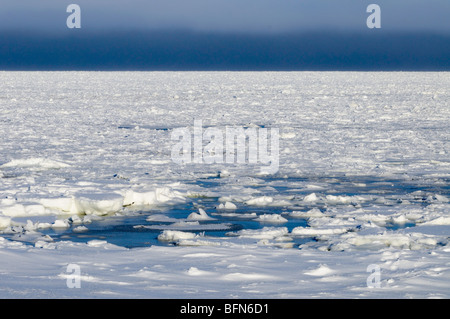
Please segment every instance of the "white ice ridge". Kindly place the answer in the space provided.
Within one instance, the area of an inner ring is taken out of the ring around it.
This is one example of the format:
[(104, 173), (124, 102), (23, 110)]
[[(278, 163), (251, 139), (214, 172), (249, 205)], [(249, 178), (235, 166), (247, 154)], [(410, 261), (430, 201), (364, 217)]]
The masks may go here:
[(57, 169), (70, 167), (70, 165), (66, 163), (58, 161), (45, 158), (29, 158), (27, 159), (16, 159), (6, 163), (0, 166), (2, 168), (13, 168), (17, 167), (20, 168), (43, 169)]
[(224, 203), (220, 203), (220, 206), (219, 204), (218, 209), (223, 210), (233, 210), (237, 209), (237, 207), (234, 203), (227, 201)]
[(207, 213), (201, 208), (199, 208), (199, 213), (196, 213), (194, 212), (188, 215), (187, 220), (197, 220), (195, 221), (202, 220), (213, 220), (215, 219), (207, 215)]
[(69, 197), (43, 198), (37, 198), (34, 202), (30, 201), (19, 203), (9, 200), (0, 200), (0, 209), (1, 215), (11, 217), (19, 217), (34, 216), (54, 214), (58, 215), (62, 214), (81, 215), (107, 215), (116, 213), (121, 211), (126, 207), (135, 207), (169, 205), (176, 202), (181, 202), (185, 200), (184, 196), (180, 192), (175, 191), (168, 187), (161, 187), (153, 190), (144, 192), (131, 190), (112, 192), (104, 192), (94, 191), (90, 193), (77, 193)]
[(264, 227), (261, 229), (243, 229), (236, 232), (231, 233), (227, 233), (227, 235), (232, 236), (237, 236), (241, 238), (267, 239), (271, 239), (282, 238), (288, 236), (289, 232), (287, 227)]
[(321, 210), (317, 208), (313, 208), (310, 210), (305, 212), (301, 211), (294, 211), (288, 214), (288, 215), (292, 217), (304, 218), (319, 217), (323, 217), (327, 215), (321, 211)]
[(310, 203), (321, 202), (327, 204), (346, 204), (363, 202), (369, 199), (371, 197), (365, 196), (357, 196), (335, 195), (330, 195), (322, 196), (316, 194), (316, 193), (312, 193), (308, 195), (306, 195), (302, 200), (306, 203)]
[(159, 235), (158, 236), (158, 240), (161, 241), (169, 241), (174, 242), (179, 240), (188, 239), (193, 239), (200, 236), (196, 234), (191, 232), (178, 231), (174, 230), (165, 230)]
[(363, 249), (364, 250), (380, 250), (384, 248), (391, 248), (403, 250), (417, 250), (432, 249), (438, 246), (446, 246), (449, 242), (447, 236), (435, 235), (430, 235), (417, 232), (407, 233), (402, 233), (386, 232), (373, 234), (346, 233), (339, 238), (340, 239), (330, 240), (331, 244), (328, 246), (328, 250), (339, 251), (347, 250), (347, 251)]
[(254, 220), (264, 223), (268, 223), (279, 224), (286, 223), (288, 220), (280, 215), (278, 214), (263, 214), (261, 215), (260, 215), (256, 218)]
[(0, 217), (0, 229), (3, 229), (10, 226), (11, 224), (11, 218), (7, 217)]

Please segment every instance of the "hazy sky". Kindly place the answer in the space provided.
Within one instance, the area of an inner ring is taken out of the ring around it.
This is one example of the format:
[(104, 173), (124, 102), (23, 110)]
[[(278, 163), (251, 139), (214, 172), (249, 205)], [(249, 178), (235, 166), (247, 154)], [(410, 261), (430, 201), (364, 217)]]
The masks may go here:
[(367, 28), (365, 22), (367, 18), (366, 7), (373, 2), (381, 6), (382, 18), (382, 30), (387, 31), (430, 31), (450, 34), (450, 0), (274, 0), (68, 0), (2, 0), (0, 6), (0, 30), (8, 31), (13, 30), (60, 31), (66, 28), (65, 22), (68, 15), (65, 8), (72, 3), (80, 5), (82, 12), (82, 31), (115, 30), (129, 30), (136, 29), (147, 30), (176, 29), (211, 32), (245, 32), (274, 33), (288, 31), (305, 31), (323, 29), (359, 30)]

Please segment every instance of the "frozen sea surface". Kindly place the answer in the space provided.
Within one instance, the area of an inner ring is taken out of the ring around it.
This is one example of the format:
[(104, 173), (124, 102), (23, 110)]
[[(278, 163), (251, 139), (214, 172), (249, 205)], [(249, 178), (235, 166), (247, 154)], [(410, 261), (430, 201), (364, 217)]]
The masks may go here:
[[(2, 283), (1, 297), (193, 297), (322, 297), (450, 297), (450, 92), (450, 74), (446, 72), (427, 73), (353, 72), (1, 72), (0, 109), (0, 276)], [(172, 159), (172, 132), (178, 128), (192, 129), (196, 120), (201, 120), (204, 128), (249, 127), (279, 129), (279, 170), (273, 175), (262, 175), (259, 163), (177, 164)], [(67, 264), (81, 265), (83, 289), (69, 289), (66, 284)], [(367, 267), (374, 264), (381, 268), (381, 287), (369, 288)]]

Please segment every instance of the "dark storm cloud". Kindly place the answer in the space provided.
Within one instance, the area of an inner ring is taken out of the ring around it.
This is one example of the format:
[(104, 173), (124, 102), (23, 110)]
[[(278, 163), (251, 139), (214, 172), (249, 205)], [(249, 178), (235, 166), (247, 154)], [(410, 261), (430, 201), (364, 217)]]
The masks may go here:
[(450, 71), (450, 36), (423, 34), (403, 34), (377, 35), (318, 32), (270, 36), (225, 34), (209, 34), (190, 32), (135, 32), (110, 34), (104, 33), (93, 35), (62, 37), (37, 37), (32, 35), (16, 34), (5, 36), (0, 35), (0, 69), (7, 70), (240, 70), (444, 70)]
[[(0, 7), (0, 70), (60, 70), (64, 69), (83, 70), (278, 70), (450, 70), (450, 0), (444, 0), (263, 0), (33, 0), (2, 0)], [(371, 2), (381, 6), (381, 29), (368, 29), (366, 23), (367, 16), (366, 8)], [(66, 25), (67, 14), (66, 9), (71, 2), (81, 6), (81, 29), (68, 29)]]
[(394, 31), (421, 31), (450, 32), (450, 20), (448, 16), (450, 9), (450, 0), (372, 0), (368, 1), (356, 0), (127, 0), (3, 0), (0, 9), (0, 30), (36, 30), (57, 31), (65, 28), (65, 21), (68, 15), (65, 10), (70, 3), (79, 4), (82, 10), (82, 27), (92, 31), (117, 29), (121, 30), (134, 29), (144, 30), (175, 29), (214, 32), (257, 32), (261, 33), (329, 29), (359, 30), (366, 27), (365, 22), (368, 15), (365, 10), (370, 3), (377, 3), (382, 9), (382, 29)]

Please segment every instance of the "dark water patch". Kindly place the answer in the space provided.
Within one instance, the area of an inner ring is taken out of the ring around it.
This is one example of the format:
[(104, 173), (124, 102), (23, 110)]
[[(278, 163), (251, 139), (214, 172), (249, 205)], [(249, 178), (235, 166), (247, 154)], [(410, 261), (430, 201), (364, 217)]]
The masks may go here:
[[(131, 216), (112, 216), (99, 218), (88, 224), (74, 225), (66, 229), (46, 229), (41, 231), (45, 235), (49, 235), (54, 241), (67, 240), (85, 243), (93, 239), (105, 240), (110, 243), (128, 248), (145, 247), (153, 245), (165, 245), (169, 243), (158, 241), (158, 235), (165, 230), (172, 230), (196, 233), (204, 237), (217, 238), (223, 238), (228, 237), (228, 233), (246, 229), (261, 229), (265, 227), (286, 227), (289, 232), (297, 226), (307, 227), (307, 220), (281, 215), (288, 220), (282, 223), (262, 222), (254, 219), (263, 214), (281, 214), (281, 210), (270, 207), (252, 207), (244, 206), (236, 210), (222, 211), (215, 209), (218, 203), (217, 199), (196, 198), (189, 202), (164, 211), (141, 212)], [(213, 220), (201, 220), (197, 221), (187, 219), (191, 213), (197, 213), (201, 206)], [(86, 227), (84, 231), (79, 231), (78, 225)], [(156, 220), (151, 220), (152, 215)]]
[(121, 125), (116, 128), (120, 129), (129, 130), (139, 129), (143, 129), (161, 131), (168, 131), (171, 129), (167, 127), (159, 127), (144, 125), (139, 125), (135, 124), (137, 125)]
[[(262, 177), (255, 178), (258, 183), (253, 182), (253, 178), (239, 178), (249, 183), (240, 186), (257, 190), (257, 196), (273, 196), (289, 194), (292, 204), (284, 207), (262, 206), (251, 206), (241, 202), (235, 202), (237, 209), (231, 210), (219, 210), (219, 196), (229, 196), (223, 192), (213, 196), (203, 196), (200, 190), (198, 196), (191, 196), (187, 202), (162, 210), (153, 210), (134, 212), (124, 216), (113, 216), (93, 218), (91, 223), (80, 225), (73, 224), (67, 229), (50, 229), (39, 230), (42, 234), (50, 236), (54, 241), (67, 240), (85, 243), (94, 239), (106, 240), (110, 243), (128, 248), (145, 247), (153, 245), (167, 245), (170, 243), (158, 241), (158, 235), (165, 230), (173, 230), (197, 233), (205, 238), (230, 239), (229, 233), (237, 233), (243, 229), (256, 230), (266, 227), (286, 227), (289, 233), (296, 227), (309, 227), (307, 217), (299, 218), (288, 214), (296, 210), (306, 212), (316, 207), (325, 213), (329, 208), (340, 209), (340, 204), (331, 201), (303, 202), (304, 196), (314, 193), (323, 198), (328, 195), (341, 196), (365, 196), (363, 200), (355, 202), (360, 207), (388, 207), (389, 211), (395, 211), (395, 207), (404, 208), (404, 204), (422, 207), (438, 200), (434, 194), (439, 194), (448, 197), (449, 191), (448, 180), (440, 179), (438, 184), (429, 179), (409, 179), (362, 176), (305, 176), (284, 178), (276, 177)], [(213, 175), (209, 178), (204, 178), (191, 182), (205, 189), (205, 194), (213, 189), (213, 193), (226, 183), (236, 179), (222, 178)], [(404, 223), (388, 223), (384, 228), (394, 231), (414, 227), (414, 223), (408, 221)], [(191, 213), (198, 213), (200, 207), (213, 219), (196, 221), (187, 219)], [(258, 216), (271, 214), (279, 215), (285, 219), (280, 222), (262, 221), (256, 220)], [(294, 247), (314, 240), (314, 238), (297, 238), (293, 235)], [(344, 210), (353, 210), (352, 203), (344, 203)], [(317, 189), (306, 187), (316, 185)], [(186, 223), (180, 226), (175, 223)]]
[[(408, 177), (410, 178), (399, 178), (376, 176), (337, 176), (312, 176), (280, 178), (274, 177), (263, 177), (264, 183), (259, 186), (248, 186), (258, 189), (270, 187), (274, 189), (269, 196), (274, 195), (290, 195), (294, 198), (293, 203), (312, 193), (323, 196), (331, 195), (336, 196), (363, 196), (368, 200), (362, 201), (355, 201), (355, 204), (360, 204), (363, 206), (374, 204), (369, 199), (385, 198), (388, 200), (386, 205), (393, 205), (400, 204), (406, 200), (418, 204), (428, 205), (432, 200), (435, 194), (446, 196), (450, 195), (450, 179), (431, 179)], [(399, 201), (395, 204), (391, 201)]]
[(412, 222), (408, 222), (404, 223), (389, 223), (384, 226), (387, 230), (397, 230), (404, 229), (417, 226), (416, 225), (416, 224)]

